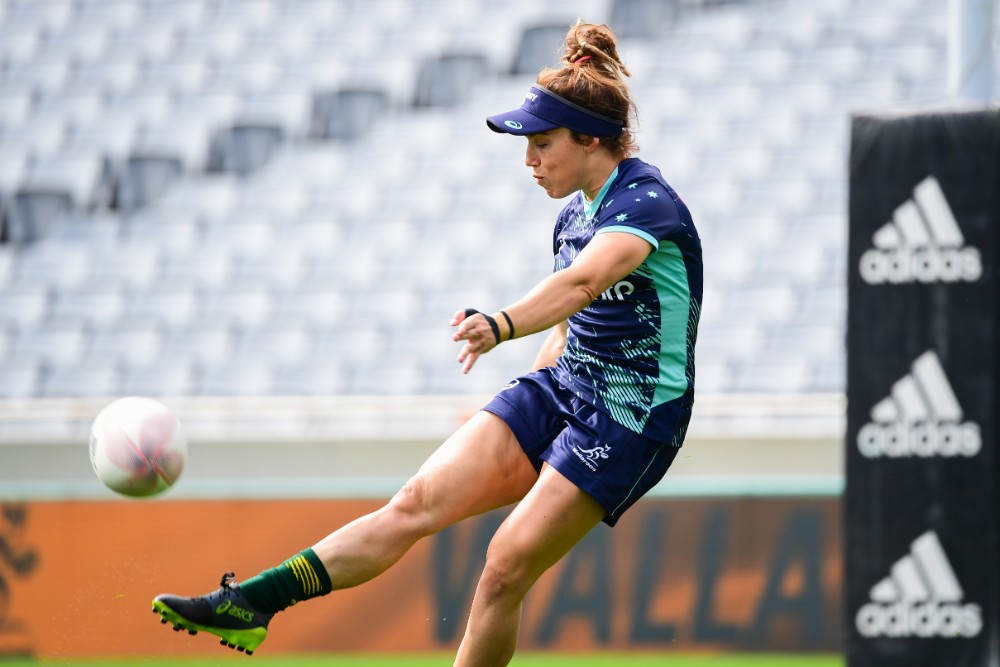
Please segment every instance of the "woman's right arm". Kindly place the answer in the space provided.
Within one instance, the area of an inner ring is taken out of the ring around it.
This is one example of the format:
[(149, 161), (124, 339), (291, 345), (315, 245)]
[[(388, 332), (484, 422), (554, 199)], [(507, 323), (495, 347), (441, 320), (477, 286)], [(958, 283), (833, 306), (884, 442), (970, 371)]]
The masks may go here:
[(553, 327), (543, 343), (536, 357), (531, 370), (537, 370), (549, 366), (555, 366), (558, 358), (562, 353), (566, 345), (568, 328), (568, 322), (564, 320)]

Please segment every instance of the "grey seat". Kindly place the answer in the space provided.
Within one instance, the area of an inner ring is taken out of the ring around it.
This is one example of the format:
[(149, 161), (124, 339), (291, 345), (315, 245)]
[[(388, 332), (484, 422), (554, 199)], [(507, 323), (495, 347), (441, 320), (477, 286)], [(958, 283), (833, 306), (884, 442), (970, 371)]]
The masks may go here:
[(274, 123), (243, 121), (235, 124), (221, 132), (220, 139), (221, 167), (222, 171), (233, 173), (244, 176), (256, 170), (268, 161), (285, 139), (285, 133), (282, 127)]
[(420, 67), (413, 104), (417, 107), (430, 107), (453, 106), (468, 99), (475, 87), (481, 83), (488, 70), (488, 62), (485, 54), (470, 52), (468, 53), (450, 53), (431, 57), (424, 60)]
[(333, 90), (317, 92), (314, 96), (314, 106), (312, 126), (310, 135), (318, 138), (350, 141), (367, 132), (388, 108), (388, 95), (383, 89), (367, 87), (350, 87)]
[(566, 23), (544, 23), (525, 27), (522, 31), (510, 70), (510, 74), (519, 75), (527, 74), (536, 75), (542, 67), (556, 67), (560, 64), (559, 59), (559, 50), (563, 44), (567, 29)]

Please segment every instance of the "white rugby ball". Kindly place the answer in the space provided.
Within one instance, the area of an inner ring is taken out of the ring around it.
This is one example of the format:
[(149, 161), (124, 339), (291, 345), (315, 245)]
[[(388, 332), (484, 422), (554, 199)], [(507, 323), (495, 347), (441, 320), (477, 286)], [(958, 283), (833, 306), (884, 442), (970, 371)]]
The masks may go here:
[(91, 461), (98, 478), (111, 490), (128, 497), (146, 497), (156, 495), (171, 487), (179, 478), (183, 470), (187, 454), (187, 443), (180, 421), (168, 407), (156, 400), (144, 397), (125, 397), (114, 401), (99, 412), (92, 425), (89, 448)]

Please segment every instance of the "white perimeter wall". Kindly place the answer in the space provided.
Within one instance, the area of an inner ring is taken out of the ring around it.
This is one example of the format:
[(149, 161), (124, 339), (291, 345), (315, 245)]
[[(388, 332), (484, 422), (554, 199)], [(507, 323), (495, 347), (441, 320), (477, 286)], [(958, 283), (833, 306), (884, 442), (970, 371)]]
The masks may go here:
[[(388, 497), (415, 471), (430, 452), (488, 397), (350, 397), (281, 397), (245, 399), (180, 398), (163, 400), (178, 414), (186, 430), (190, 450), (185, 474), (165, 498), (224, 497)], [(671, 471), (654, 493), (665, 495), (827, 495), (840, 493), (843, 486), (844, 397), (838, 394), (805, 395), (700, 395), (688, 438)], [(97, 482), (90, 465), (87, 445), (91, 420), (108, 401), (74, 400), (0, 401), (0, 500), (60, 498), (115, 498)]]

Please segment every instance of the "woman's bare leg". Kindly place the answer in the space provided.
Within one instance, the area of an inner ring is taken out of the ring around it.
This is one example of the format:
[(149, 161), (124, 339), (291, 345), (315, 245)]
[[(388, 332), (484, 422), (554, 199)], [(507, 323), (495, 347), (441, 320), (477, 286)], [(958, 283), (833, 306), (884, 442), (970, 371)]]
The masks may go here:
[(462, 519), (513, 503), (524, 497), (539, 477), (506, 423), (491, 413), (479, 412), (458, 430), (429, 457), (419, 470), (385, 506), (340, 528), (316, 544), (313, 549), (325, 566), (335, 590), (359, 585), (382, 573), (397, 561), (421, 538), (437, 532)]
[(592, 529), (607, 514), (603, 507), (550, 466), (545, 465), (537, 482), (497, 531), (490, 544), (486, 565), (477, 587), (467, 628), (455, 662), (459, 667), (487, 667), (507, 665), (513, 655), (518, 638), (522, 602), (529, 589), (545, 571), (560, 559)]

